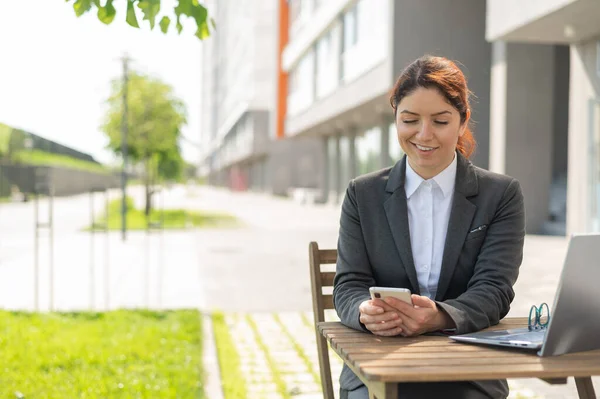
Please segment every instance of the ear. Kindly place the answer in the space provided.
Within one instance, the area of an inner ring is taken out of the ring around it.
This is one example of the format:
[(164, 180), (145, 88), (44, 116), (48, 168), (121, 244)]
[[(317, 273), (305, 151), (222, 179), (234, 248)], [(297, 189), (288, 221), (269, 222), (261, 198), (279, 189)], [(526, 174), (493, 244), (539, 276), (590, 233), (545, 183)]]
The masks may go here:
[(462, 137), (464, 134), (469, 123), (470, 119), (471, 113), (470, 109), (467, 109), (466, 114), (465, 120), (463, 124), (461, 126), (459, 132), (459, 137)]

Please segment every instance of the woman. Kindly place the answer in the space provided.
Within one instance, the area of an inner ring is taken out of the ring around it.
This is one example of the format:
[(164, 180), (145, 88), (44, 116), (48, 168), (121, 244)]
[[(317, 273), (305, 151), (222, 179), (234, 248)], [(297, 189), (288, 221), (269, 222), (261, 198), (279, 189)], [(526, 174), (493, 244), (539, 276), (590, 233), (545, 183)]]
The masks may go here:
[[(511, 177), (492, 173), (474, 166), (468, 160), (476, 145), (468, 125), (471, 113), (465, 77), (456, 64), (446, 58), (426, 56), (415, 61), (405, 69), (394, 86), (390, 101), (396, 118), (398, 142), (407, 155), (393, 167), (356, 178), (350, 182), (343, 204), (339, 232), (337, 272), (334, 287), (334, 303), (342, 323), (352, 328), (383, 336), (414, 336), (435, 331), (448, 330), (461, 334), (479, 330), (498, 323), (508, 312), (514, 296), (513, 288), (522, 258), (524, 238), (524, 203), (519, 183)], [(506, 380), (493, 381), (401, 384), (399, 398), (504, 398), (509, 394)], [(349, 368), (345, 367), (340, 377), (341, 397), (351, 399), (368, 398), (367, 390)], [(410, 288), (413, 306), (389, 298), (370, 300), (369, 291), (370, 286)]]

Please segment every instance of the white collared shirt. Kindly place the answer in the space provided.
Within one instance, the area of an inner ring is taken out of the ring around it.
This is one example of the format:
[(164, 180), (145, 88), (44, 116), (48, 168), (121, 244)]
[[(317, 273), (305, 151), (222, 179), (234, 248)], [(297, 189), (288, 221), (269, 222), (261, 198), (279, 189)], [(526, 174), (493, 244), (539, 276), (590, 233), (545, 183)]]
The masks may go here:
[(435, 300), (440, 275), (454, 189), (457, 167), (457, 155), (449, 166), (433, 178), (425, 180), (413, 170), (407, 160), (406, 165), (406, 172), (405, 189), (407, 200), (409, 227), (413, 258), (421, 294)]

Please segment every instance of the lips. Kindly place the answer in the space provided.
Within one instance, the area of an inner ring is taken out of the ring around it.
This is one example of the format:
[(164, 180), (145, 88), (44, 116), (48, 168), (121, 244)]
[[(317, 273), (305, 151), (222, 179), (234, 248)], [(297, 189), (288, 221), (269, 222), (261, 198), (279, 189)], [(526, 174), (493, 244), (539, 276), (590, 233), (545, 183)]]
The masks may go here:
[(438, 148), (439, 147), (434, 147), (426, 146), (410, 142), (420, 151), (423, 152), (430, 152)]

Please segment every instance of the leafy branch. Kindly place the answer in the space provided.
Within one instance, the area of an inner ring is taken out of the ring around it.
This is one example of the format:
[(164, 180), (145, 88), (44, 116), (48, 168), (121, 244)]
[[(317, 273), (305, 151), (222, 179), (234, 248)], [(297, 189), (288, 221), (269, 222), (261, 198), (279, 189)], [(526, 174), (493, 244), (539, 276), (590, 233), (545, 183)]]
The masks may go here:
[[(207, 9), (197, 0), (178, 0), (177, 4), (173, 9), (176, 21), (175, 26), (178, 32), (181, 33), (183, 29), (181, 22), (182, 17), (192, 18), (196, 24), (196, 37), (203, 40), (210, 36), (211, 30), (215, 29), (215, 22), (213, 18), (209, 17)], [(151, 30), (155, 27), (161, 8), (161, 0), (118, 0), (127, 2), (126, 17), (126, 21), (131, 27), (139, 28), (138, 18), (136, 13), (135, 6), (139, 9), (143, 15), (143, 19), (149, 22)], [(115, 18), (116, 14), (116, 9), (113, 4), (116, 0), (104, 0), (104, 5), (102, 5), (101, 0), (66, 0), (66, 2), (73, 2), (73, 8), (77, 17), (79, 17), (93, 10), (97, 10), (97, 16), (100, 21), (105, 24), (111, 24)], [(171, 24), (171, 18), (165, 14), (159, 21), (158, 24), (163, 33), (167, 33)]]

